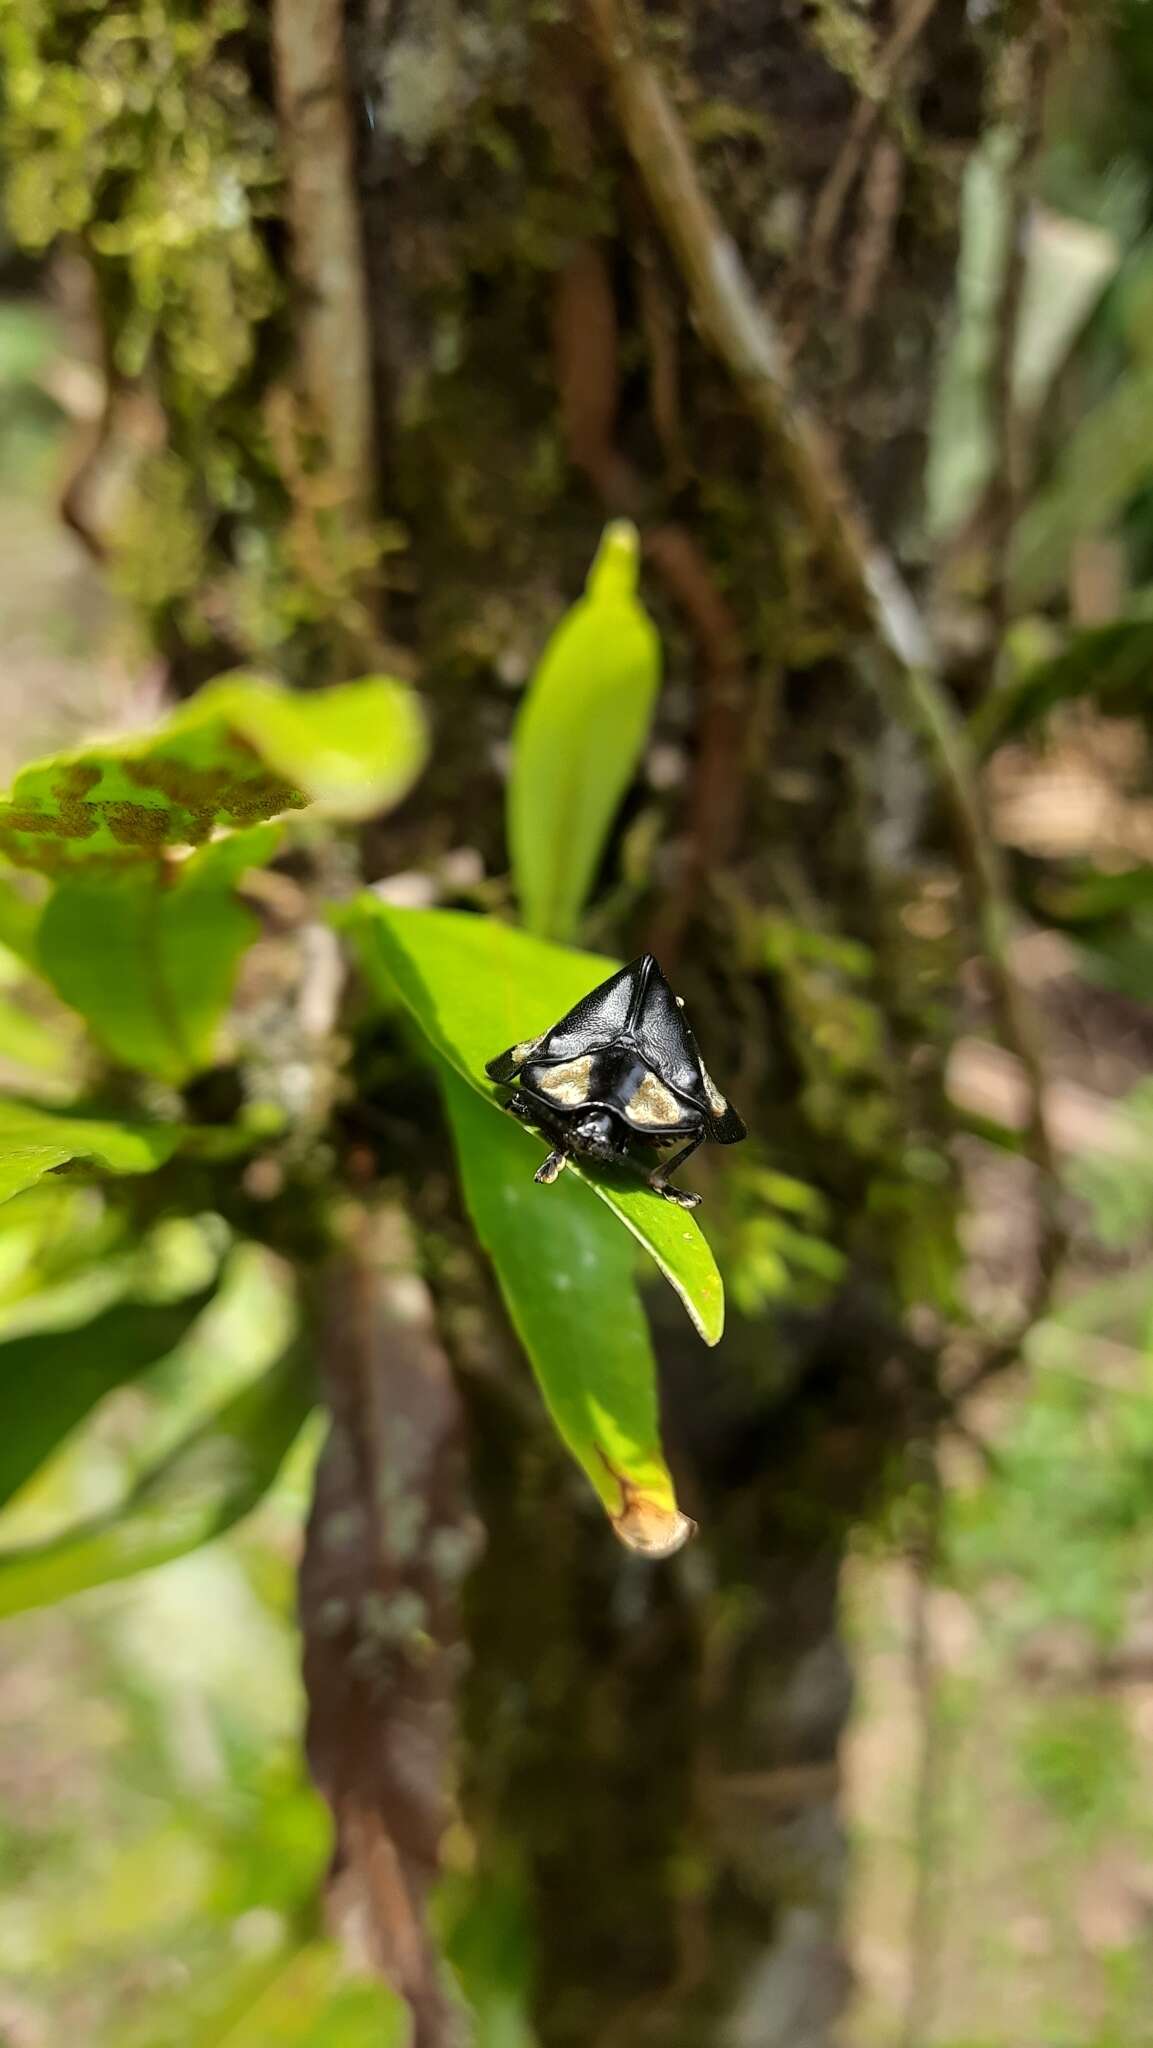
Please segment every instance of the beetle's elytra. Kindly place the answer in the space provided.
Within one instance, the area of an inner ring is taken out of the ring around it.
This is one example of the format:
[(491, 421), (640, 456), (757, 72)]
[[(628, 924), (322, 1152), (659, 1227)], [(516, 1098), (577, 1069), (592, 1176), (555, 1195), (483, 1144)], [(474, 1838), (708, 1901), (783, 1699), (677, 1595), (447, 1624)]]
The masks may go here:
[(731, 1145), (746, 1137), (746, 1125), (714, 1085), (704, 1065), (683, 1010), (653, 956), (647, 953), (594, 988), (544, 1035), (514, 1045), (487, 1063), (489, 1077), (514, 1089), (505, 1107), (538, 1128), (554, 1146), (534, 1177), (544, 1185), (555, 1181), (570, 1155), (612, 1165), (648, 1165), (654, 1150), (685, 1141), (675, 1155), (646, 1174), (650, 1188), (681, 1207), (695, 1208), (701, 1197), (670, 1186), (668, 1177), (705, 1140)]

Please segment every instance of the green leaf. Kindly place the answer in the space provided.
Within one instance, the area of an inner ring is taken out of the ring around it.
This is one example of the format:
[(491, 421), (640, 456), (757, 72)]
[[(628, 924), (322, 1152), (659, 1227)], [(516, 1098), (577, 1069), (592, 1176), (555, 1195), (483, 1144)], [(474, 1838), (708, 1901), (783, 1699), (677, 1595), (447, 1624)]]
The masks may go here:
[[(519, 1144), (526, 1179), (541, 1155), (543, 1142), (524, 1126), (507, 1118), (484, 1071), (486, 1060), (513, 1043), (544, 1030), (618, 965), (609, 959), (551, 945), (495, 921), (461, 912), (398, 910), (368, 894), (343, 916), (358, 944), (365, 971), (386, 996), (399, 995), (435, 1051), (483, 1096), (493, 1116), (500, 1116)], [(724, 1309), (722, 1282), (711, 1251), (694, 1217), (624, 1175), (588, 1174), (572, 1165), (568, 1170), (587, 1183), (652, 1257), (681, 1298), (706, 1343), (715, 1344), (723, 1331)], [(548, 1201), (561, 1183), (550, 1189), (532, 1188), (533, 1200)]]
[(37, 935), (41, 912), (40, 905), (32, 901), (9, 878), (0, 876), (0, 944), (25, 965), (34, 969), (38, 966)]
[(1009, 737), (1041, 721), (1062, 702), (1089, 696), (1103, 713), (1121, 716), (1149, 716), (1153, 711), (1153, 619), (1130, 619), (1079, 632), (1059, 655), (1030, 666), (1020, 678), (988, 695), (971, 722), (972, 739), (979, 750), (986, 753)]
[(1043, 606), (1059, 590), (1066, 575), (1071, 552), (1080, 538), (1107, 529), (1123, 512), (1130, 498), (1147, 484), (1153, 465), (1148, 426), (1153, 400), (1153, 365), (1144, 362), (1119, 378), (1099, 403), (1084, 412), (1063, 444), (1053, 477), (1031, 500), (1016, 527), (1010, 552), (1010, 589), (1016, 611)]
[(36, 1105), (0, 1098), (0, 1203), (36, 1183), (42, 1176), (77, 1159), (91, 1162), (97, 1169), (114, 1174), (146, 1174), (166, 1162), (184, 1135), (177, 1125), (118, 1122), (71, 1113), (58, 1113)]
[(20, 1003), (0, 994), (0, 1059), (38, 1075), (61, 1079), (73, 1069), (76, 1046), (70, 1042), (70, 1034), (61, 1031), (58, 1019), (53, 1027)]
[(569, 939), (591, 888), (618, 805), (635, 773), (652, 719), (660, 680), (660, 648), (656, 630), (637, 598), (637, 534), (630, 522), (618, 521), (606, 528), (585, 592), (553, 633), (530, 684), (515, 729), (508, 797), (508, 830), (514, 878), (527, 928), (544, 938)]
[(1046, 879), (1034, 892), (1035, 907), (1048, 920), (1058, 924), (1073, 926), (1114, 923), (1134, 913), (1141, 915), (1153, 907), (1153, 865), (1143, 865), (1116, 873), (1086, 872), (1075, 878), (1052, 881)]
[(29, 1333), (0, 1343), (0, 1506), (6, 1503), (64, 1438), (83, 1420), (107, 1393), (144, 1373), (174, 1350), (213, 1296), (208, 1289), (173, 1304), (120, 1302), (77, 1329)]
[(81, 1013), (104, 1048), (122, 1063), (176, 1084), (212, 1062), (218, 1023), (230, 1000), (241, 956), (260, 928), (255, 914), (237, 900), (234, 885), (242, 872), (271, 858), (278, 842), (278, 827), (265, 825), (212, 843), (176, 865), (149, 864), (113, 874), (78, 874), (60, 880), (43, 915), (40, 932), (40, 961), (60, 996)]
[(147, 1570), (185, 1554), (226, 1531), (255, 1507), (274, 1480), (313, 1405), (313, 1388), (298, 1345), (269, 1372), (223, 1405), (138, 1482), (122, 1504), (49, 1540), (0, 1551), (0, 1617), (47, 1605), (89, 1588)]
[(291, 694), (257, 678), (234, 677), (212, 684), (158, 728), (93, 745), (30, 765), (17, 778), (10, 801), (0, 804), (0, 852), (15, 865), (53, 874), (89, 867), (131, 867), (154, 859), (167, 848), (202, 845), (216, 829), (249, 826), (315, 801), (340, 818), (368, 817), (400, 800), (423, 767), (427, 744), (422, 713), (414, 695), (403, 683), (376, 677), (310, 695)]
[(465, 1199), (482, 1246), (491, 1258), (509, 1315), (529, 1358), (557, 1431), (590, 1480), (622, 1542), (656, 1557), (679, 1549), (693, 1526), (680, 1512), (660, 1444), (655, 1361), (635, 1282), (633, 1248), (580, 1182), (561, 1176), (544, 1203), (525, 1168), (525, 1150), (512, 1119), (492, 1117), (475, 1093), (442, 1063), (442, 1079), (458, 1156)]

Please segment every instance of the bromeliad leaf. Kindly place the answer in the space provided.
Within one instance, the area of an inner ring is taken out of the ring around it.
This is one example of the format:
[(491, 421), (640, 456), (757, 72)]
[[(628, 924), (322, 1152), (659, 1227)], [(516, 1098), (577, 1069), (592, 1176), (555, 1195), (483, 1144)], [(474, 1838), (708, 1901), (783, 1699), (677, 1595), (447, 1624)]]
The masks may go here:
[(58, 1113), (37, 1105), (0, 1098), (0, 1202), (36, 1184), (44, 1175), (75, 1161), (90, 1162), (94, 1170), (115, 1174), (141, 1174), (151, 1172), (170, 1158), (184, 1134), (178, 1125), (115, 1121), (73, 1113)]
[[(545, 1029), (617, 965), (603, 957), (550, 945), (494, 920), (453, 912), (397, 910), (368, 895), (346, 917), (368, 976), (388, 996), (400, 996), (434, 1050), (471, 1084), (510, 1129), (530, 1173), (532, 1162), (525, 1145), (542, 1153), (542, 1141), (522, 1126), (510, 1124), (484, 1072), (485, 1061), (507, 1045)], [(711, 1251), (694, 1218), (622, 1175), (589, 1174), (586, 1183), (645, 1248), (682, 1299), (703, 1338), (712, 1345), (720, 1339), (724, 1317), (722, 1282)], [(558, 1190), (531, 1190), (535, 1199), (547, 1202)]]
[(0, 1551), (0, 1617), (51, 1603), (78, 1592), (155, 1567), (211, 1541), (252, 1510), (267, 1491), (310, 1412), (314, 1396), (302, 1349), (296, 1345), (273, 1369), (225, 1403), (137, 1483), (123, 1504), (51, 1539)]
[(172, 847), (199, 846), (217, 829), (250, 826), (315, 801), (340, 817), (366, 817), (398, 801), (419, 774), (426, 754), (425, 726), (417, 700), (403, 683), (375, 677), (308, 696), (290, 693), (257, 678), (236, 677), (213, 683), (159, 728), (100, 743), (31, 765), (18, 776), (9, 801), (0, 805), (0, 853), (15, 865), (55, 875), (89, 867), (134, 867)]
[(653, 716), (660, 678), (660, 648), (656, 630), (637, 598), (637, 535), (629, 521), (608, 526), (590, 572), (585, 593), (554, 631), (531, 682), (516, 725), (508, 795), (508, 831), (514, 878), (526, 927), (543, 938), (569, 939), (590, 890), (615, 813), (636, 769)]
[(175, 1303), (119, 1302), (76, 1329), (31, 1332), (0, 1343), (0, 1505), (4, 1505), (108, 1392), (141, 1376), (176, 1348), (213, 1296), (209, 1289)]
[(681, 1546), (693, 1526), (679, 1510), (660, 1444), (655, 1365), (647, 1326), (637, 1293), (631, 1247), (583, 1185), (564, 1176), (544, 1200), (525, 1172), (525, 1148), (511, 1119), (498, 1122), (452, 1069), (441, 1063), (441, 1075), (459, 1161), (465, 1199), (480, 1240), (492, 1260), (508, 1312), (530, 1360), (557, 1431), (589, 1478), (622, 1542), (651, 1556), (666, 1556)]
[(104, 1048), (121, 1062), (175, 1084), (212, 1062), (217, 1025), (230, 1000), (240, 959), (258, 929), (255, 915), (236, 899), (235, 884), (243, 870), (270, 860), (279, 839), (278, 827), (265, 825), (214, 842), (180, 863), (147, 863), (111, 875), (82, 873), (61, 878), (43, 915), (39, 945), (41, 965), (62, 998), (81, 1013)]

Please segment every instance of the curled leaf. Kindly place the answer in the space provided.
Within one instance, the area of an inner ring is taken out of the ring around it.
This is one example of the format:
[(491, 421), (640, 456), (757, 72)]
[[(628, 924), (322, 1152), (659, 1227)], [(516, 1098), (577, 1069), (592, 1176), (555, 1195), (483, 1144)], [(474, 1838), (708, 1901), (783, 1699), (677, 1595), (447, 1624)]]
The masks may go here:
[(63, 1440), (111, 1390), (138, 1378), (175, 1349), (212, 1297), (208, 1290), (174, 1303), (118, 1302), (75, 1329), (28, 1332), (0, 1343), (0, 1386), (3, 1390), (0, 1438), (0, 1506), (7, 1502)]
[(301, 1348), (295, 1346), (274, 1368), (226, 1402), (137, 1483), (122, 1505), (47, 1540), (0, 1551), (0, 1617), (46, 1605), (84, 1590), (149, 1569), (183, 1555), (223, 1533), (254, 1508), (270, 1486), (310, 1412), (314, 1396)]

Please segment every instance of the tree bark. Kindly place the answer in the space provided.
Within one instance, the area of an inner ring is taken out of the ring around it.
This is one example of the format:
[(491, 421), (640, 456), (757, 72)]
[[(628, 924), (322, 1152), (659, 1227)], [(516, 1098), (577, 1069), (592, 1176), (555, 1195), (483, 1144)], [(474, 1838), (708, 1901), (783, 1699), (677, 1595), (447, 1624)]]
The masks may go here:
[[(486, 1553), (469, 1586), (461, 1796), (481, 1866), (522, 1871), (536, 1962), (531, 2017), (542, 2048), (650, 2042), (671, 2048), (828, 2048), (847, 1985), (839, 1922), (846, 1864), (837, 1808), (837, 1747), (852, 1689), (837, 1625), (837, 1570), (847, 1527), (874, 1497), (933, 1372), (904, 1337), (893, 1247), (911, 1223), (890, 1158), (939, 1127), (939, 1046), (927, 1014), (952, 962), (915, 957), (900, 917), (941, 874), (925, 777), (902, 726), (851, 662), (821, 543), (694, 313), (677, 226), (653, 212), (593, 29), (579, 0), (557, 13), (368, 0), (349, 9), (349, 74), (364, 120), (360, 180), (380, 444), (379, 503), (409, 543), (388, 604), (387, 631), (415, 651), (438, 725), (436, 758), (421, 817), (500, 864), (500, 759), (518, 682), (580, 578), (606, 514), (638, 520), (670, 663), (659, 738), (684, 769), (683, 796), (661, 801), (661, 845), (630, 909), (606, 936), (624, 954), (654, 940), (706, 1025), (716, 1064), (777, 1154), (827, 1195), (852, 1271), (822, 1312), (738, 1319), (718, 1357), (706, 1357), (657, 1301), (668, 1421), (702, 1538), (682, 1564), (655, 1571), (623, 1557), (589, 1511), (540, 1419), (459, 1341)], [(960, 2), (875, 9), (739, 6), (653, 7), (632, 22), (696, 151), (697, 172), (878, 532), (895, 552), (916, 528), (932, 377), (954, 270), (959, 176), (981, 118), (983, 53)], [(764, 933), (859, 941), (872, 963), (863, 983), (773, 955)], [(499, 1311), (487, 1301), (481, 1352), (501, 1349)], [(825, 1058), (805, 1039), (823, 1023), (842, 1044)], [(396, 856), (388, 838), (372, 850), (383, 871)]]
[[(321, 1469), (303, 1585), (313, 1762), (337, 1815), (339, 1892), (372, 1955), (408, 1998), (419, 2048), (446, 2048), (460, 2027), (426, 1916), (455, 1792), (482, 1894), (510, 1872), (533, 1961), (528, 1999), (540, 2048), (828, 2048), (846, 1990), (836, 1758), (852, 1687), (836, 1616), (844, 1537), (933, 1403), (934, 1362), (907, 1334), (951, 1245), (949, 1193), (926, 1174), (941, 1153), (943, 1026), (959, 945), (956, 878), (937, 841), (932, 784), (843, 601), (836, 492), (818, 509), (795, 456), (818, 445), (893, 557), (915, 553), (933, 373), (953, 284), (961, 171), (980, 130), (986, 66), (1002, 28), (959, 0), (669, 0), (624, 14), (604, 0), (270, 0), (241, 37), (210, 8), (157, 52), (154, 9), (134, 17), (145, 88), (108, 97), (129, 124), (148, 106), (148, 63), (179, 64), (191, 122), (234, 137), (235, 221), (205, 197), (205, 271), (175, 272), (139, 372), (163, 446), (137, 451), (180, 535), (150, 589), (154, 631), (184, 688), (230, 659), (271, 659), (304, 686), (382, 656), (419, 674), (434, 727), (433, 761), (415, 796), (361, 845), (368, 880), (408, 869), (503, 873), (502, 776), (516, 690), (582, 579), (607, 515), (636, 520), (668, 664), (652, 754), (624, 813), (590, 936), (622, 955), (655, 943), (767, 1163), (820, 1191), (844, 1277), (819, 1300), (748, 1284), (721, 1351), (707, 1355), (660, 1291), (653, 1294), (669, 1435), (700, 1541), (672, 1566), (646, 1566), (617, 1549), (547, 1428), (459, 1216), (435, 1102), (414, 1069), (382, 1106), (389, 1184), (416, 1234), (409, 1281), (372, 1206), (324, 1300), (332, 1439)], [(129, 242), (108, 238), (128, 191), (169, 230), (164, 182), (133, 188), (124, 168), (162, 145), (185, 177), (190, 155), (145, 121), (111, 146), (84, 227), (117, 370), (105, 441), (125, 440), (124, 393), (142, 349)], [(775, 441), (737, 361), (749, 312), (771, 322), (773, 371), (806, 401)], [(747, 1274), (748, 1161), (715, 1180), (710, 1209), (732, 1270)], [(52, 9), (44, 60), (97, 64), (98, 10)], [(462, 1430), (486, 1547), (459, 1600), (445, 1570), (464, 1558)], [(644, 153), (658, 144), (691, 173), (691, 209)], [(713, 290), (727, 291), (735, 331), (703, 317)], [(690, 229), (716, 217), (711, 272)]]

